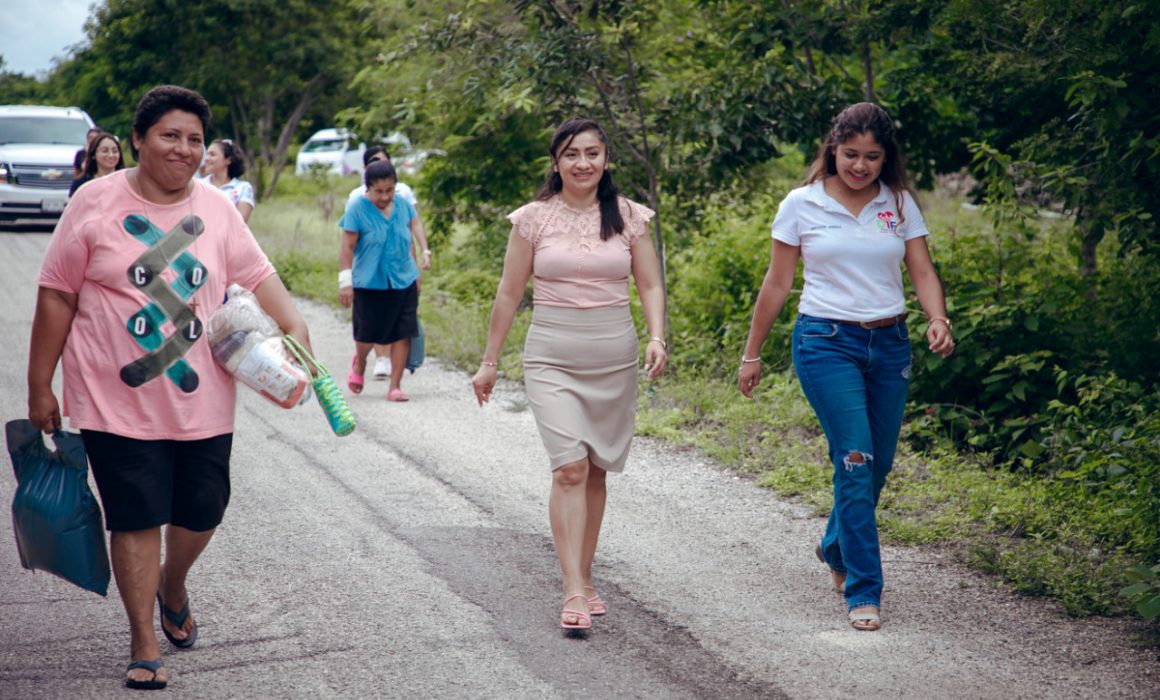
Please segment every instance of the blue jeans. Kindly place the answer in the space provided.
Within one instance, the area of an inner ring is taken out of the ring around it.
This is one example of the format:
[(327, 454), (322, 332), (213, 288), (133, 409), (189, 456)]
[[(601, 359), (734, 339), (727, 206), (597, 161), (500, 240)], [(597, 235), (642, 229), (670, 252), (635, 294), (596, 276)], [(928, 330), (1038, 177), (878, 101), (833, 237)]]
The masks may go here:
[(796, 322), (793, 337), (793, 362), (804, 393), (815, 412), (827, 437), (833, 469), (834, 503), (822, 541), (823, 558), (833, 570), (846, 573), (846, 598), (849, 609), (869, 605), (880, 606), (883, 581), (875, 508), (892, 465), (905, 408), (911, 369), (909, 340), (905, 323), (875, 330), (801, 314)]

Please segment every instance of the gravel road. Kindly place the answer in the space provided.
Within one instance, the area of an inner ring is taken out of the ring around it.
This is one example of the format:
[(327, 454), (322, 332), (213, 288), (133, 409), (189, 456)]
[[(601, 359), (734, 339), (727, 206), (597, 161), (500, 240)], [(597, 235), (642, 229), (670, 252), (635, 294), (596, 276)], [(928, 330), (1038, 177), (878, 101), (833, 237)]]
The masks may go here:
[[(586, 640), (565, 638), (556, 627), (561, 596), (545, 510), (550, 478), (535, 426), (518, 384), (501, 384), (490, 406), (480, 410), (473, 402), (468, 376), (431, 360), (405, 383), (411, 403), (388, 404), (382, 382), (351, 400), (360, 428), (348, 438), (333, 437), (316, 403), (285, 411), (244, 390), (240, 392), (233, 467), (233, 499), (225, 521), (191, 577), (189, 589), (202, 634), (194, 651), (178, 651), (162, 643), (171, 679), (167, 697), (210, 698), (480, 698), (1160, 698), (1160, 659), (1133, 641), (1143, 627), (1128, 620), (1068, 619), (1053, 603), (1016, 597), (988, 578), (956, 567), (938, 549), (885, 547), (884, 629), (877, 633), (854, 632), (812, 551), (824, 520), (730, 473), (695, 451), (639, 439), (623, 476), (611, 475), (607, 521), (598, 557), (597, 580), (610, 609)], [(106, 698), (133, 694), (120, 687), (129, 638), (115, 587), (104, 599), (48, 575), (21, 570), (9, 518), (0, 517), (0, 698)], [(26, 416), (25, 372), (36, 275), (49, 235), (3, 232), (0, 239), (0, 413), (4, 421)], [(349, 327), (333, 309), (302, 301), (318, 357), (341, 376), (350, 360)], [(15, 486), (12, 470), (0, 467), (0, 500), (8, 504)]]

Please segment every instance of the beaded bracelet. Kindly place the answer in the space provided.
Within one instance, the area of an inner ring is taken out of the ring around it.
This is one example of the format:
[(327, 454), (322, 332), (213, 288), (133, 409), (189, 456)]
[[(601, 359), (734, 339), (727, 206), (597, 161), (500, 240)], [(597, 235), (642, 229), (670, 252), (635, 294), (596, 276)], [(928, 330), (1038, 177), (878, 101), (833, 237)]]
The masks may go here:
[(498, 367), (498, 362), (493, 362), (485, 361), (485, 360), (480, 362), (482, 366), (493, 367)]

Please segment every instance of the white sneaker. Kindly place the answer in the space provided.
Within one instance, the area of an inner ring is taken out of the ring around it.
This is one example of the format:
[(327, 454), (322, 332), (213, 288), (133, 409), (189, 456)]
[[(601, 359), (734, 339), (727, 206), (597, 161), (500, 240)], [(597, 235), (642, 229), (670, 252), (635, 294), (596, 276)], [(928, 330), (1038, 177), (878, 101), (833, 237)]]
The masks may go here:
[(382, 380), (386, 379), (390, 376), (392, 368), (390, 358), (386, 357), (377, 357), (374, 366), (372, 377), (377, 380)]

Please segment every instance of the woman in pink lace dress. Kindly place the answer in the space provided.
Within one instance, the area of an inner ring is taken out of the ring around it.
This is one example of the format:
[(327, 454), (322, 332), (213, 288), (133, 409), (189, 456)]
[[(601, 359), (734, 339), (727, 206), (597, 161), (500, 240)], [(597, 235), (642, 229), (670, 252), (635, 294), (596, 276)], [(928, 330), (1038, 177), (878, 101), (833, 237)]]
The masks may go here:
[(564, 602), (560, 624), (567, 632), (590, 629), (592, 616), (608, 611), (593, 585), (592, 566), (606, 502), (606, 473), (623, 471), (634, 428), (640, 342), (629, 308), (629, 274), (635, 281), (649, 336), (645, 350), (645, 363), (650, 379), (660, 375), (668, 356), (663, 336), (665, 299), (657, 257), (647, 230), (653, 211), (619, 195), (610, 172), (606, 134), (595, 121), (571, 119), (560, 126), (550, 144), (551, 168), (536, 200), (508, 215), (514, 226), (509, 238), (503, 273), (491, 314), (487, 342), (481, 366), (471, 382), (480, 405), (488, 401), (495, 384), (500, 353), (529, 278), (533, 279), (533, 314), (524, 349), (525, 388), (553, 471), (549, 508), (551, 527), (563, 576)]

